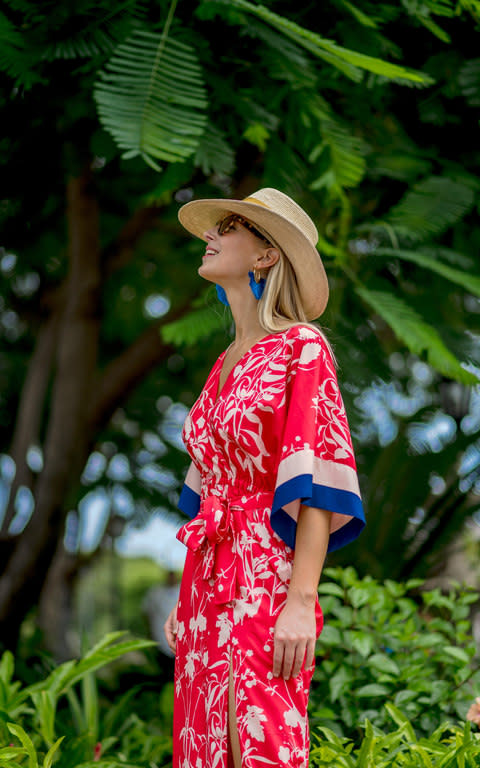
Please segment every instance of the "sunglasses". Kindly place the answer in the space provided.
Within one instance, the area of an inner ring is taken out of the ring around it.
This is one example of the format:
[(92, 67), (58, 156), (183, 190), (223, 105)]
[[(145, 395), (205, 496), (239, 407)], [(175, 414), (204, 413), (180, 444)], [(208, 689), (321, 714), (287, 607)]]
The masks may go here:
[(252, 224), (247, 220), (236, 214), (230, 214), (216, 224), (218, 234), (221, 236), (235, 229), (235, 225), (239, 224), (249, 230), (257, 237), (269, 245), (272, 243)]

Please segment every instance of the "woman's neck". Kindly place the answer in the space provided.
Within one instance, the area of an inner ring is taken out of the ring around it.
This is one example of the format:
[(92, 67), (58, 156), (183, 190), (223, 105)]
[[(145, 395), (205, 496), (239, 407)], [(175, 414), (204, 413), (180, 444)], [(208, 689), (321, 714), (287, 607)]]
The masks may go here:
[(248, 291), (243, 290), (238, 292), (231, 290), (227, 294), (235, 325), (235, 346), (240, 346), (261, 338), (266, 334), (265, 330), (261, 325), (258, 318), (258, 305), (257, 301), (248, 287)]

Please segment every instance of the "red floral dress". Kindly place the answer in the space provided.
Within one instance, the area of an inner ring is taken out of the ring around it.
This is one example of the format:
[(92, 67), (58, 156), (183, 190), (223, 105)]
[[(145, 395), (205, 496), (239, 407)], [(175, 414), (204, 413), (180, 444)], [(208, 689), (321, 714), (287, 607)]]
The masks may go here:
[[(309, 327), (296, 326), (284, 332), (269, 335), (252, 347), (231, 371), (217, 399), (217, 390), (224, 354), (219, 357), (184, 425), (184, 440), (192, 460), (180, 501), (180, 508), (193, 518), (181, 528), (177, 536), (188, 548), (178, 607), (178, 625), (175, 682), (174, 737), (174, 768), (227, 768), (227, 754), (229, 670), (232, 666), (237, 721), (243, 768), (282, 766), (304, 768), (308, 763), (309, 737), (307, 715), (308, 692), (313, 670), (303, 669), (298, 677), (287, 680), (272, 677), (274, 625), (285, 603), (292, 566), (296, 523), (301, 503), (333, 511), (329, 550), (353, 540), (365, 525), (349, 429), (330, 353), (321, 335)], [(317, 603), (317, 632), (322, 629), (322, 613)]]

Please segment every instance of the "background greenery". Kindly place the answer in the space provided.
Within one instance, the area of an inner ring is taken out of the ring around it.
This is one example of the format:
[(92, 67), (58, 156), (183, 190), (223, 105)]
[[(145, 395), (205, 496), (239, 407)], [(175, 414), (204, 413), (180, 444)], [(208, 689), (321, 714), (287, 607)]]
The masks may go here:
[[(179, 426), (216, 356), (228, 344), (232, 320), (195, 274), (202, 248), (179, 228), (178, 206), (195, 196), (245, 196), (261, 186), (278, 186), (305, 206), (316, 222), (331, 287), (330, 305), (322, 320), (336, 351), (342, 388), (352, 428), (369, 526), (358, 542), (330, 559), (329, 565), (354, 566), (378, 581), (433, 575), (444, 567), (446, 545), (478, 527), (480, 465), (478, 387), (480, 294), (478, 208), (480, 69), (478, 54), (480, 4), (474, 0), (340, 1), (299, 6), (289, 0), (168, 2), (164, 0), (128, 0), (114, 7), (105, 0), (68, 2), (8, 0), (0, 7), (0, 107), (2, 111), (0, 223), (0, 509), (0, 643), (14, 650), (21, 635), (20, 662), (42, 643), (61, 661), (71, 656), (72, 607), (77, 586), (96, 579), (126, 524), (144, 525), (155, 512), (173, 515), (187, 459), (178, 442)], [(345, 668), (361, 686), (384, 685), (393, 704), (401, 693), (402, 621), (416, 632), (411, 605), (400, 600), (401, 614), (391, 614), (398, 635), (391, 638), (391, 680), (373, 678), (378, 651), (356, 642)], [(339, 682), (334, 691), (336, 717), (324, 715), (335, 738), (355, 737), (352, 711)], [(85, 547), (84, 534), (89, 504), (102, 497), (107, 516), (94, 547)], [(397, 722), (399, 751), (408, 729), (375, 698), (365, 706), (374, 728)], [(332, 593), (325, 604), (332, 615), (329, 632), (340, 632), (342, 653), (352, 644), (346, 624), (338, 625), (341, 595)], [(458, 685), (466, 657), (436, 659), (436, 673)], [(469, 643), (444, 627), (437, 630), (453, 649)], [(417, 719), (416, 703), (427, 694), (418, 690), (404, 711)], [(375, 581), (357, 588), (377, 599)], [(478, 562), (478, 538), (469, 541), (471, 559)], [(347, 610), (350, 606), (349, 586), (339, 580)], [(330, 749), (348, 752), (348, 743), (332, 741)], [(392, 749), (379, 740), (377, 758)], [(355, 632), (365, 633), (361, 610)], [(328, 659), (335, 680), (337, 659)]]

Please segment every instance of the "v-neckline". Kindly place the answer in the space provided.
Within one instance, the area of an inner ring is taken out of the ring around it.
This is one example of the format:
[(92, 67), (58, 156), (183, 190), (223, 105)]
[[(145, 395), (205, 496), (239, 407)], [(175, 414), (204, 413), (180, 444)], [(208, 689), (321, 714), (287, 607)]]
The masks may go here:
[(270, 337), (278, 335), (278, 331), (273, 333), (267, 334), (256, 342), (244, 352), (237, 362), (233, 366), (229, 372), (220, 390), (219, 387), (223, 364), (225, 357), (233, 342), (221, 354), (217, 361), (218, 366), (214, 382), (214, 394), (213, 401), (214, 405), (217, 405), (231, 379), (236, 368), (250, 353), (254, 348)]

